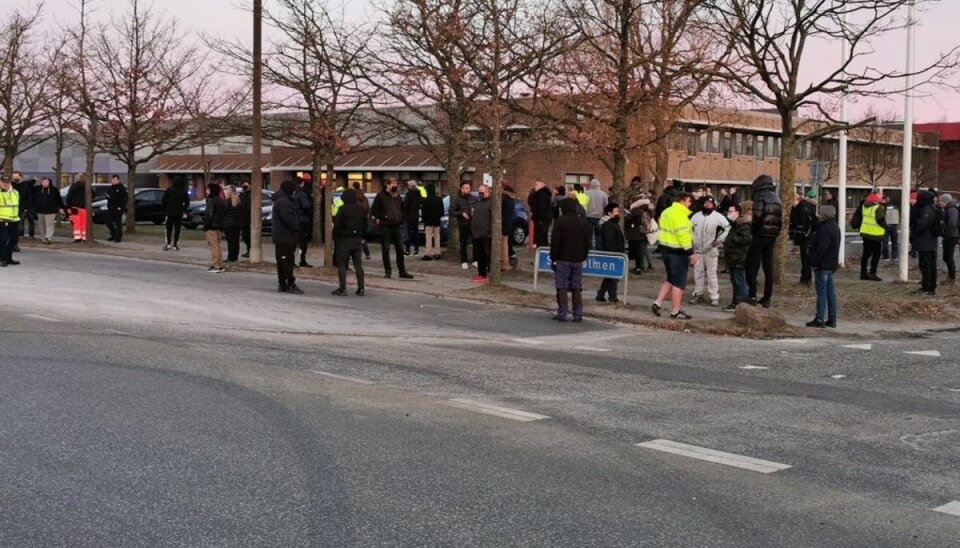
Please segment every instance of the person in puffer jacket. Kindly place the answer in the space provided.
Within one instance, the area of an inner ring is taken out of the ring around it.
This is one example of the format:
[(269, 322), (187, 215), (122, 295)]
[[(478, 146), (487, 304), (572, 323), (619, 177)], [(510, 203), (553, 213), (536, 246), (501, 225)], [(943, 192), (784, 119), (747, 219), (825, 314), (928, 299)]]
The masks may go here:
[(752, 184), (753, 193), (752, 226), (753, 239), (747, 258), (747, 274), (750, 300), (757, 303), (757, 278), (762, 265), (765, 280), (763, 298), (759, 300), (759, 304), (766, 308), (770, 307), (774, 284), (773, 261), (776, 243), (781, 231), (783, 222), (783, 207), (772, 178), (768, 175), (761, 175)]
[(692, 216), (694, 253), (700, 257), (694, 269), (695, 289), (690, 304), (696, 304), (705, 302), (704, 285), (708, 291), (710, 299), (710, 306), (719, 306), (719, 283), (717, 275), (717, 268), (719, 260), (719, 248), (726, 237), (729, 227), (729, 223), (724, 215), (716, 211), (716, 204), (713, 196), (709, 196), (703, 201), (701, 210)]

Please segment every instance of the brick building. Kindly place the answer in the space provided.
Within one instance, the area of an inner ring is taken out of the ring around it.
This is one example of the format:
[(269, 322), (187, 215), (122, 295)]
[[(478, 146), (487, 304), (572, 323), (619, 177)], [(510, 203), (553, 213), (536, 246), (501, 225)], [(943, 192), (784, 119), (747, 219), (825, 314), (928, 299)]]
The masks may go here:
[(937, 123), (918, 124), (914, 126), (916, 132), (921, 132), (935, 135), (939, 146), (939, 151), (937, 165), (937, 188), (955, 193), (960, 191), (960, 123), (955, 122)]

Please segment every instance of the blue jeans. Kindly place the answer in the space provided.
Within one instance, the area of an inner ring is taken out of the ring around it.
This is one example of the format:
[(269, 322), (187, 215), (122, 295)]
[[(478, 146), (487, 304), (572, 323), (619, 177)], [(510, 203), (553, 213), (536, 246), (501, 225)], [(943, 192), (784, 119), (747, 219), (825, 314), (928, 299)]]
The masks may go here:
[(746, 271), (743, 267), (737, 269), (730, 269), (729, 273), (733, 291), (733, 296), (732, 303), (737, 304), (749, 297), (749, 290), (746, 278)]
[[(817, 305), (816, 320), (821, 321), (831, 321), (835, 322), (837, 318), (837, 300), (834, 282), (834, 271), (817, 270), (815, 273), (815, 283), (817, 298)], [(825, 319), (825, 313), (829, 310), (828, 314)]]
[(592, 232), (594, 237), (594, 245), (593, 249), (602, 249), (602, 231), (600, 223), (600, 219), (588, 217), (587, 219), (589, 228)]

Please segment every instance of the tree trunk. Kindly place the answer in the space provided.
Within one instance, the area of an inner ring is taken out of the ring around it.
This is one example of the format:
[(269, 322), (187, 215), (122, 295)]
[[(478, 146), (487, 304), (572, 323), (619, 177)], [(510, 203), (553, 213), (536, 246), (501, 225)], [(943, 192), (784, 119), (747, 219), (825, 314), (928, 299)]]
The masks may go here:
[(64, 137), (62, 133), (58, 133), (55, 139), (55, 161), (54, 168), (56, 181), (54, 187), (60, 190), (62, 183), (63, 165), (62, 158), (64, 147)]
[[(211, 166), (206, 150), (206, 145), (201, 143), (201, 161), (203, 168), (203, 182), (204, 186), (210, 183), (212, 179)], [(202, 189), (198, 189), (199, 192), (202, 197)]]
[(613, 189), (608, 201), (618, 203), (622, 205), (626, 200), (625, 196), (626, 192), (625, 183), (626, 161), (626, 156), (621, 148), (614, 150), (613, 173)]
[(87, 244), (94, 244), (93, 204), (93, 192), (92, 188), (95, 181), (94, 164), (96, 152), (95, 146), (97, 141), (98, 121), (94, 116), (90, 120), (87, 136), (85, 157), (86, 156), (85, 176), (86, 180), (85, 191), (85, 208), (87, 212), (87, 226), (86, 228)]
[(795, 188), (796, 170), (796, 151), (798, 144), (797, 139), (792, 127), (792, 116), (784, 119), (784, 123), (781, 140), (782, 144), (780, 163), (780, 196), (782, 203), (782, 228), (775, 255), (774, 278), (777, 284), (783, 283), (787, 269), (787, 255), (790, 213), (792, 209), (794, 198), (796, 194)]
[(324, 239), (323, 243), (324, 269), (333, 269), (332, 207), (334, 191), (336, 187), (336, 182), (332, 157), (329, 157), (326, 162), (327, 193), (323, 209), (323, 225)]
[(12, 176), (13, 166), (14, 159), (17, 152), (16, 148), (11, 146), (4, 146), (3, 149), (4, 155), (3, 166), (2, 164), (3, 174), (8, 176)]
[[(453, 199), (460, 193), (460, 184), (462, 180), (463, 170), (463, 161), (452, 154), (448, 155), (444, 167), (448, 177), (448, 194), (450, 198), (450, 207), (452, 207)], [(459, 220), (450, 218), (448, 209), (445, 213), (448, 218), (448, 232), (447, 249), (448, 259), (459, 263)], [(438, 194), (442, 197), (442, 193), (438, 187)], [(459, 146), (454, 143), (450, 146)]]
[(136, 211), (135, 207), (136, 201), (135, 197), (136, 183), (136, 164), (135, 162), (128, 166), (127, 173), (127, 189), (128, 195), (126, 208), (127, 212), (126, 221), (126, 234), (136, 234)]
[(655, 191), (660, 195), (666, 186), (666, 182), (669, 176), (669, 151), (665, 142), (655, 144), (655, 178), (656, 182), (653, 186)]
[(319, 245), (323, 242), (325, 237), (324, 228), (324, 211), (327, 205), (324, 200), (324, 190), (322, 184), (322, 172), (323, 160), (319, 151), (313, 151), (311, 158), (312, 195), (313, 199), (312, 238), (315, 246)]

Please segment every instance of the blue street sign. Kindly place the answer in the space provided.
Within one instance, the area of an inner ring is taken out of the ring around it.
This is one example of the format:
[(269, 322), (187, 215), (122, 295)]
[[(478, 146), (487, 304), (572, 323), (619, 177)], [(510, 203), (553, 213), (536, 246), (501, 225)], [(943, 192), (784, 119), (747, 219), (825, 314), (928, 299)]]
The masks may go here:
[[(584, 263), (584, 276), (589, 277), (615, 278), (624, 280), (624, 305), (626, 300), (629, 260), (627, 254), (610, 252), (590, 251), (587, 259)], [(546, 247), (541, 247), (536, 249), (536, 269), (534, 273), (534, 289), (536, 292), (539, 272), (552, 272), (550, 250)]]

